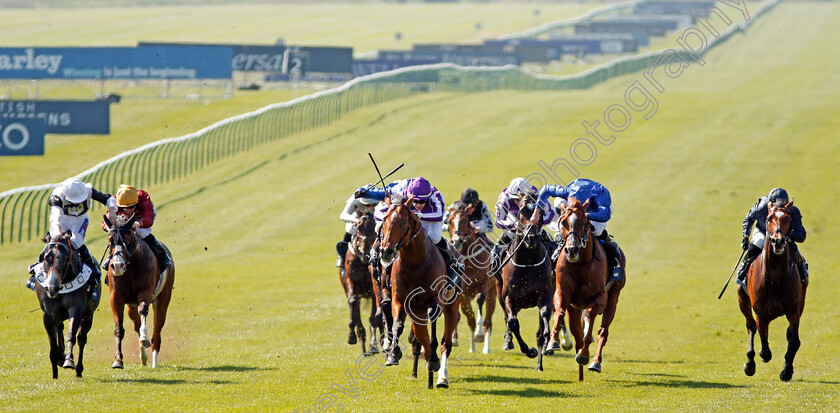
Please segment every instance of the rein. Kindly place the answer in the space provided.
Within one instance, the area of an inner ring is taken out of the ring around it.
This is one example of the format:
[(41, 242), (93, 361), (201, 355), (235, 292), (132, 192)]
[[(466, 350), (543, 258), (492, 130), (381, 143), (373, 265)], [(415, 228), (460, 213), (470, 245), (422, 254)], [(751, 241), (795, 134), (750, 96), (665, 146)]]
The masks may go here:
[[(411, 244), (416, 237), (420, 232), (420, 225), (419, 221), (408, 208), (408, 207), (402, 204), (395, 204), (395, 206), (402, 207), (407, 209), (409, 213), (409, 228), (396, 244), (395, 243), (394, 251), (397, 252), (403, 247), (403, 243), (408, 235), (412, 232), (414, 233), (405, 245)], [(416, 220), (417, 222), (416, 231), (411, 229), (412, 223)]]

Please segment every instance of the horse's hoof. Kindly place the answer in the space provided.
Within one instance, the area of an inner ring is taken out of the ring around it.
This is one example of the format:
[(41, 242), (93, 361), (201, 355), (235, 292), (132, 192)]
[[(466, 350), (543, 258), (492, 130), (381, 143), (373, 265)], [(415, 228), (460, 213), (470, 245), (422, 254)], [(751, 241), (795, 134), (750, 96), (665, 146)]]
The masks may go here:
[(744, 369), (744, 371), (747, 376), (752, 376), (755, 374), (756, 366), (754, 361), (749, 361), (745, 364)]
[(579, 353), (575, 356), (575, 360), (578, 364), (583, 365), (585, 365), (589, 363), (589, 358), (588, 356), (584, 356), (580, 353)]
[(591, 371), (598, 373), (602, 372), (601, 371), (601, 364), (593, 361), (588, 367), (588, 370)]
[(399, 365), (399, 359), (396, 358), (391, 355), (389, 355), (386, 359), (385, 367), (386, 366), (394, 366)]
[(765, 351), (761, 351), (759, 354), (759, 355), (763, 362), (767, 363), (767, 362), (771, 361), (772, 357), (772, 352), (769, 350)]
[(73, 361), (68, 359), (69, 360), (65, 360), (62, 367), (66, 369), (75, 369), (76, 367)]
[(472, 337), (474, 337), (474, 342), (479, 343), (483, 343), (484, 341), (484, 335), (482, 334), (476, 334)]
[(112, 365), (112, 368), (115, 369), (123, 369), (124, 367), (122, 362), (115, 361)]
[(548, 352), (549, 351), (560, 350), (560, 346), (558, 342), (554, 341), (550, 341), (547, 346), (546, 348)]
[(375, 344), (372, 344), (369, 349), (369, 350), (367, 354), (372, 355), (378, 354), (379, 352), (379, 351)]
[(454, 347), (458, 347), (459, 345), (459, 343), (457, 339), (453, 339), (451, 342), (451, 346)]
[(552, 356), (556, 353), (554, 351), (546, 348), (546, 349), (542, 351), (542, 354), (545, 356)]
[(538, 354), (539, 354), (537, 349), (533, 347), (529, 348), (527, 353), (526, 353), (528, 358), (536, 358)]
[(426, 365), (427, 370), (432, 371), (438, 371), (440, 368), (440, 361), (439, 359), (437, 360), (431, 360), (427, 361), (427, 367)]
[(143, 348), (147, 348), (151, 347), (151, 343), (149, 339), (147, 338), (143, 339), (140, 339), (139, 343)]
[(792, 379), (793, 373), (793, 369), (792, 365), (788, 365), (786, 364), (784, 368), (781, 372), (780, 375), (780, 379), (783, 381), (789, 381)]
[(357, 344), (357, 337), (355, 333), (351, 332), (348, 336), (347, 343), (349, 345), (353, 345)]
[(564, 339), (561, 344), (564, 351), (568, 351), (572, 349), (573, 347), (573, 343), (569, 340)]
[(513, 343), (509, 341), (505, 341), (502, 346), (502, 350), (506, 351), (509, 350), (513, 350), (514, 348)]
[(439, 388), (448, 389), (449, 387), (448, 381), (449, 380), (440, 378), (437, 380), (436, 387)]

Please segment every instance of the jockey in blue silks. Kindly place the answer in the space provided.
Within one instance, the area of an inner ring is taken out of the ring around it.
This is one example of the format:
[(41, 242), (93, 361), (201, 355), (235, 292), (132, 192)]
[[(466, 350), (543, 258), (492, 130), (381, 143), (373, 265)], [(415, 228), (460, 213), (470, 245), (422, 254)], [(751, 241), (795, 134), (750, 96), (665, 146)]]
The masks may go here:
[(573, 197), (583, 203), (588, 199), (590, 203), (585, 213), (590, 221), (593, 235), (600, 241), (604, 248), (607, 258), (608, 267), (612, 275), (611, 283), (623, 280), (624, 276), (620, 263), (620, 250), (618, 245), (607, 232), (606, 228), (607, 222), (611, 217), (612, 210), (610, 194), (606, 187), (595, 181), (586, 179), (578, 179), (571, 182), (565, 187), (561, 185), (546, 185), (540, 190), (539, 199), (540, 204), (548, 205), (548, 197), (555, 197), (555, 208), (562, 204), (567, 205), (568, 199)]
[[(508, 246), (514, 238), (513, 232), (519, 223), (519, 202), (526, 197), (537, 197), (537, 188), (530, 184), (525, 178), (517, 177), (512, 180), (508, 186), (500, 193), (496, 206), (496, 224), (498, 228), (505, 230), (499, 238), (498, 242), (492, 252), (492, 256), (495, 269), (501, 270), (500, 266), (505, 257)], [(556, 212), (547, 204), (542, 206), (538, 205), (543, 217), (543, 224), (547, 225), (556, 218)], [(556, 249), (556, 245), (543, 229), (541, 233), (547, 249), (552, 253)]]
[[(446, 240), (442, 236), (442, 224), (445, 211), (445, 202), (442, 194), (423, 177), (410, 178), (393, 182), (384, 188), (363, 187), (356, 191), (356, 195), (381, 201), (389, 195), (413, 196), (413, 211), (419, 219), (422, 227), (428, 237), (439, 249), (444, 259), (451, 280), (457, 280), (457, 274), (453, 265), (453, 257)], [(373, 216), (377, 221), (377, 232), (378, 232), (389, 206), (381, 202)], [(379, 257), (378, 243), (377, 241), (375, 254), (372, 260)]]
[[(736, 283), (746, 289), (746, 278), (749, 266), (759, 255), (763, 249), (766, 235), (766, 223), (769, 203), (775, 206), (785, 206), (789, 200), (788, 193), (783, 188), (773, 188), (767, 196), (760, 197), (753, 207), (749, 210), (742, 224), (743, 231), (742, 248), (746, 251), (746, 255), (738, 271)], [(806, 232), (802, 224), (802, 214), (796, 206), (792, 206), (789, 212), (791, 219), (791, 230), (789, 236), (790, 240), (788, 244), (791, 248), (792, 257), (798, 265), (802, 284), (805, 284), (808, 278), (808, 265), (798, 248), (797, 243), (805, 242)], [(750, 243), (750, 234), (753, 239)]]

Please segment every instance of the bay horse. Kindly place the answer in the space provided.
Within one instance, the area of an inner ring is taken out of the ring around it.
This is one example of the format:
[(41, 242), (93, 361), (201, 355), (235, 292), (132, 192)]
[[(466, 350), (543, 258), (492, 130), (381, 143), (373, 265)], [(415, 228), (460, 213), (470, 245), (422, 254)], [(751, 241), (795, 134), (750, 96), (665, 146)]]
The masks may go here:
[(780, 374), (780, 380), (789, 381), (793, 375), (793, 360), (800, 346), (799, 329), (800, 318), (804, 309), (806, 293), (808, 283), (802, 284), (797, 266), (790, 256), (789, 235), (791, 228), (791, 219), (789, 212), (793, 204), (793, 199), (784, 206), (768, 205), (765, 242), (761, 255), (749, 267), (747, 279), (748, 293), (739, 287), (738, 299), (740, 309), (746, 319), (746, 327), (749, 333), (748, 361), (744, 368), (746, 374), (751, 377), (755, 372), (755, 362), (754, 337), (757, 329), (761, 342), (760, 358), (766, 363), (772, 358), (768, 340), (768, 328), (771, 321), (783, 315), (787, 318), (789, 325), (786, 334), (788, 345), (783, 369)]
[[(464, 289), (460, 296), (460, 303), (461, 311), (467, 319), (470, 330), (470, 353), (475, 352), (475, 342), (484, 342), (482, 354), (490, 354), (489, 340), (492, 328), (492, 318), (495, 308), (497, 293), (495, 282), (490, 273), (492, 261), (487, 246), (488, 242), (481, 238), (478, 229), (472, 226), (469, 217), (469, 212), (462, 208), (450, 209), (448, 228), (452, 244), (463, 258), (464, 267), (463, 280)], [(472, 309), (471, 300), (478, 296), (477, 319)], [(482, 303), (486, 304), (485, 311), (481, 311)], [(482, 325), (483, 331), (477, 329), (477, 325)]]
[[(396, 197), (391, 200), (382, 222), (381, 235), (382, 264), (391, 263), (391, 286), (392, 298), (391, 309), (393, 318), (392, 341), (386, 360), (386, 366), (398, 364), (402, 354), (399, 344), (399, 338), (403, 331), (406, 316), (411, 315), (415, 363), (413, 375), (416, 377), (417, 360), (422, 349), (429, 373), (428, 386), (432, 389), (433, 371), (438, 370), (437, 388), (449, 388), (447, 362), (452, 346), (452, 334), (457, 324), (458, 310), (458, 292), (462, 289), (460, 282), (447, 288), (450, 283), (444, 259), (438, 249), (427, 236), (419, 219), (412, 210), (413, 197)], [(436, 318), (442, 313), (444, 317), (444, 329), (441, 344), (441, 358), (437, 354)], [(427, 324), (431, 324), (431, 339), (429, 335)]]
[[(360, 310), (361, 298), (375, 300), (372, 279), (369, 269), (371, 258), (371, 250), (376, 237), (374, 216), (368, 213), (360, 217), (355, 225), (356, 231), (350, 241), (344, 263), (345, 271), (345, 276), (340, 278), (347, 300), (350, 311), (349, 334), (347, 343), (352, 345), (357, 343), (357, 334), (361, 344), (362, 354), (367, 354), (365, 328), (361, 318)], [(376, 328), (382, 329), (382, 321), (376, 317), (377, 305), (371, 305), (371, 313), (369, 318), (371, 338), (369, 354), (378, 354)]]
[[(36, 269), (36, 292), (43, 314), (43, 321), (50, 343), (50, 351), (49, 356), (53, 379), (58, 378), (58, 366), (69, 369), (75, 369), (76, 377), (81, 377), (84, 370), (83, 359), (87, 336), (91, 328), (94, 313), (99, 304), (99, 299), (89, 298), (88, 287), (92, 270), (83, 264), (76, 249), (71, 242), (72, 233), (68, 231), (62, 234), (51, 237), (47, 234), (43, 240), (47, 244), (43, 252), (42, 272)], [(77, 341), (79, 346), (78, 363), (74, 363), (73, 349)], [(64, 327), (63, 321), (69, 319), (68, 330), (63, 342), (61, 338)], [(65, 340), (67, 352), (65, 356)]]
[[(592, 333), (595, 317), (603, 313), (600, 329), (598, 331), (598, 345), (592, 362), (588, 367), (588, 371), (601, 372), (602, 352), (609, 335), (609, 327), (614, 319), (620, 292), (625, 284), (624, 280), (612, 284), (608, 291), (606, 287), (609, 275), (608, 265), (604, 248), (592, 233), (592, 226), (585, 212), (590, 203), (588, 199), (582, 204), (572, 196), (569, 200), (569, 206), (560, 205), (559, 227), (563, 238), (560, 255), (555, 266), (556, 286), (554, 301), (556, 307), (553, 336), (556, 342), (558, 329), (565, 328), (563, 317), (568, 313), (569, 329), (573, 335), (577, 352), (575, 360), (579, 365), (579, 380), (583, 381), (583, 365), (589, 363), (589, 345), (593, 342)], [(623, 269), (626, 264), (625, 254), (621, 251), (620, 263)]]
[[(116, 355), (112, 368), (123, 369), (122, 341), (125, 331), (123, 327), (124, 307), (128, 305), (128, 314), (139, 337), (141, 364), (146, 367), (148, 358), (146, 349), (152, 346), (152, 368), (156, 367), (161, 344), (161, 331), (164, 325), (174, 283), (175, 268), (173, 263), (162, 273), (159, 263), (150, 247), (135, 232), (133, 227), (136, 217), (119, 215), (109, 230), (109, 247), (111, 259), (107, 275), (109, 279), (111, 307), (115, 322)], [(152, 339), (149, 341), (146, 320), (151, 303), (154, 307), (154, 326)], [(164, 246), (167, 254), (171, 255), (168, 248)]]
[[(507, 328), (515, 337), (520, 347), (520, 351), (530, 358), (537, 358), (536, 371), (543, 371), (542, 361), (550, 336), (550, 318), (553, 311), (552, 295), (554, 291), (554, 279), (551, 275), (551, 263), (550, 254), (540, 238), (540, 233), (543, 223), (543, 217), (533, 198), (525, 197), (519, 203), (518, 223), (514, 240), (509, 244), (507, 253), (508, 259), (497, 278), (498, 297), (500, 304), (504, 309)], [(529, 348), (522, 338), (520, 332), (520, 327), (517, 315), (520, 310), (537, 306), (539, 313), (539, 326), (537, 334), (537, 348)]]

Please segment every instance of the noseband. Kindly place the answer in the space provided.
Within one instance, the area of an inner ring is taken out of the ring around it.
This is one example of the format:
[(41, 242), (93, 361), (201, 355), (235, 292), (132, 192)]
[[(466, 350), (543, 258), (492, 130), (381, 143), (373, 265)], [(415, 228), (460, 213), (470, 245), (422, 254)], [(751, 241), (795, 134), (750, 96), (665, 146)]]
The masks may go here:
[[(393, 251), (397, 252), (401, 249), (406, 238), (413, 232), (413, 233), (406, 243), (406, 245), (410, 244), (416, 237), (419, 234), (421, 225), (420, 226), (419, 220), (415, 217), (408, 207), (402, 204), (395, 204), (391, 207), (402, 207), (406, 209), (409, 215), (409, 228), (395, 245)], [(418, 221), (414, 231), (411, 229), (413, 221)], [(391, 210), (390, 208), (386, 213), (386, 217)], [(381, 245), (381, 238), (380, 243)]]
[[(585, 223), (584, 221), (585, 233), (582, 235), (580, 235), (574, 231), (575, 230), (570, 229), (568, 234), (565, 235), (561, 242), (557, 247), (560, 248), (564, 247), (569, 237), (574, 236), (578, 239), (581, 249), (585, 249), (588, 244), (588, 240), (591, 230), (591, 226), (587, 217), (586, 219), (584, 214)], [(566, 218), (560, 221), (565, 222)], [(571, 216), (571, 214), (568, 215)]]

